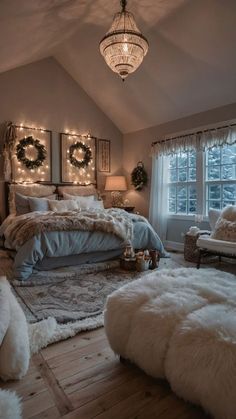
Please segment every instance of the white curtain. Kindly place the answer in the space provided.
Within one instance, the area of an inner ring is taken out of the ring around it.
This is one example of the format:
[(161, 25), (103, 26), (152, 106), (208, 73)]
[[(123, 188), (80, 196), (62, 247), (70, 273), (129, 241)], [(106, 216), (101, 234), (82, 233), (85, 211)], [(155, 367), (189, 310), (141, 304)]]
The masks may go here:
[(168, 194), (167, 185), (168, 178), (167, 175), (167, 170), (168, 170), (166, 158), (165, 156), (158, 156), (152, 156), (152, 173), (151, 186), (150, 207), (149, 218), (151, 223), (153, 227), (157, 232), (162, 241), (166, 241), (167, 225), (167, 204), (168, 206), (167, 197), (167, 192)]

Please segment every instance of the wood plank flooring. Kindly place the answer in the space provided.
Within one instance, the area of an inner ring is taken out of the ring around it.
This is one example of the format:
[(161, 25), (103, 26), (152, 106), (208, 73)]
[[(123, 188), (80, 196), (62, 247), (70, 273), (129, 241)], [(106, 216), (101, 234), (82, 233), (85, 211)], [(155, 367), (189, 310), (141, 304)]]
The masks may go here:
[(56, 419), (60, 418), (69, 419), (165, 419), (204, 419), (208, 417), (201, 409), (186, 403), (173, 394), (167, 382), (153, 379), (145, 374), (133, 365), (126, 363), (120, 363), (118, 358), (112, 352), (107, 341), (103, 327), (94, 331), (82, 333), (71, 339), (54, 344), (43, 350), (32, 358), (30, 368), (26, 376), (20, 382), (0, 383), (0, 387), (14, 390), (22, 397), (23, 405), (23, 419)]

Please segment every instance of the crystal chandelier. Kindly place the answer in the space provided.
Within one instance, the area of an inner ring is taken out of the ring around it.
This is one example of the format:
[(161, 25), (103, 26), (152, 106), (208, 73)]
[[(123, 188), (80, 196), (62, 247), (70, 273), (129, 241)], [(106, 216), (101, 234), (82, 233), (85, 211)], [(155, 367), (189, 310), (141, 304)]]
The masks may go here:
[(119, 74), (123, 81), (129, 74), (133, 72), (139, 67), (148, 51), (148, 41), (141, 33), (137, 27), (132, 13), (126, 11), (127, 0), (121, 0), (121, 4), (122, 10), (115, 14), (110, 30), (106, 34), (100, 42), (100, 51), (110, 69)]

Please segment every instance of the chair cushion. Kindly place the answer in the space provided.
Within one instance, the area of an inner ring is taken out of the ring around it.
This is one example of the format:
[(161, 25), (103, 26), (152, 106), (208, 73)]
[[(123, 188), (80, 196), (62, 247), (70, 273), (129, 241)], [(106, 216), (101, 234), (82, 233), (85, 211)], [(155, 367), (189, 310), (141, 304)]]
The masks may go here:
[(202, 236), (198, 237), (197, 243), (197, 247), (209, 250), (218, 252), (223, 254), (236, 255), (236, 242), (231, 242), (220, 240), (214, 239), (208, 236)]

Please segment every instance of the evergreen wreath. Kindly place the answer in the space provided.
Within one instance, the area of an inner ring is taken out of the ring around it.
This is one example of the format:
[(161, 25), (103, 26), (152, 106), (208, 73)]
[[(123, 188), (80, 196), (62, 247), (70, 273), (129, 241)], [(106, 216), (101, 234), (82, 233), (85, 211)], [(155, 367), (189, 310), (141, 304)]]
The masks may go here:
[[(27, 167), (27, 169), (33, 169), (39, 167), (43, 165), (43, 162), (46, 158), (47, 151), (44, 145), (40, 143), (39, 139), (35, 139), (31, 136), (29, 136), (29, 137), (21, 139), (18, 144), (16, 148), (16, 154), (18, 161), (19, 161)], [(31, 160), (26, 157), (26, 148), (29, 146), (34, 146), (37, 151), (37, 157), (35, 160)]]
[[(80, 141), (79, 141), (74, 144), (71, 145), (69, 149), (69, 158), (70, 162), (73, 166), (78, 168), (80, 169), (88, 166), (88, 165), (92, 159), (92, 153), (90, 147), (86, 145)], [(79, 160), (78, 159), (74, 157), (74, 151), (79, 149), (82, 150), (84, 152), (84, 156), (83, 159)]]
[(143, 164), (142, 161), (139, 161), (134, 169), (131, 174), (131, 182), (133, 186), (134, 184), (135, 189), (138, 190), (138, 191), (143, 189), (143, 187), (147, 184), (148, 180), (148, 176)]

